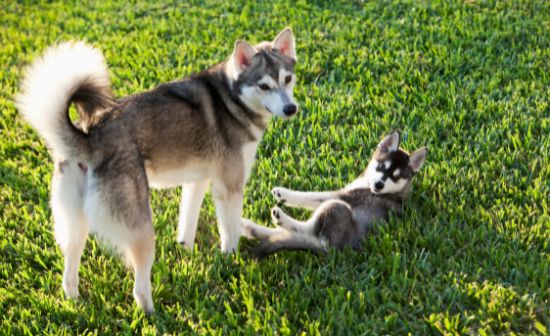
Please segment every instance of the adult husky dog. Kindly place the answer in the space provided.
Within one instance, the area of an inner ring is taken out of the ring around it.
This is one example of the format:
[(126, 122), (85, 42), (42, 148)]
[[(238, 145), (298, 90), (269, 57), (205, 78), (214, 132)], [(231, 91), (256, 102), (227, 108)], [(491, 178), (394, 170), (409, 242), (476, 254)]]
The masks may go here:
[(279, 187), (273, 189), (272, 193), (275, 198), (286, 205), (314, 209), (313, 214), (309, 220), (303, 222), (295, 220), (277, 207), (272, 209), (272, 220), (280, 226), (273, 228), (269, 228), (258, 225), (248, 219), (243, 219), (244, 233), (247, 237), (261, 239), (260, 243), (254, 250), (258, 255), (263, 256), (282, 250), (310, 250), (318, 252), (326, 252), (330, 247), (342, 249), (348, 246), (358, 250), (365, 236), (375, 222), (386, 219), (391, 212), (401, 213), (403, 204), (410, 189), (413, 178), (423, 165), (427, 154), (427, 148), (424, 147), (410, 154), (399, 148), (400, 133), (394, 132), (383, 139), (378, 145), (365, 171), (356, 179), (341, 190), (322, 192), (304, 192), (294, 191)]
[[(63, 287), (67, 297), (78, 297), (78, 267), (88, 232), (94, 233), (124, 254), (135, 273), (134, 296), (137, 304), (147, 312), (153, 311), (150, 276), (155, 247), (148, 187), (161, 188), (183, 186), (178, 240), (191, 248), (194, 242), (199, 212), (208, 184), (212, 182), (212, 193), (216, 206), (222, 252), (236, 251), (241, 233), (241, 219), (244, 186), (253, 163), (258, 144), (272, 115), (286, 118), (298, 112), (293, 96), (293, 88), (296, 80), (293, 69), (296, 61), (294, 36), (287, 27), (271, 42), (264, 42), (254, 47), (243, 41), (237, 41), (230, 59), (203, 72), (184, 79), (160, 85), (150, 91), (115, 100), (112, 93), (107, 69), (102, 54), (97, 50), (81, 42), (65, 43), (51, 48), (31, 66), (23, 81), (22, 92), (17, 98), (17, 106), (24, 117), (45, 140), (52, 151), (55, 162), (51, 199), (56, 239), (65, 256)], [(75, 103), (80, 116), (80, 124), (74, 125), (67, 116), (70, 103)]]

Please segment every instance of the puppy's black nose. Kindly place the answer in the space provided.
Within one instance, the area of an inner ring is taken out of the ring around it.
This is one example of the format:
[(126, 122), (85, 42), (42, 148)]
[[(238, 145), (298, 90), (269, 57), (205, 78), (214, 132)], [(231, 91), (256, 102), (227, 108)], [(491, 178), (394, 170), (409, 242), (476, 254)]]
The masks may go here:
[(283, 109), (283, 113), (288, 116), (290, 116), (294, 115), (297, 111), (297, 106), (294, 104), (286, 104)]
[(380, 182), (376, 182), (378, 183), (374, 183), (376, 184), (374, 185), (376, 190), (380, 190), (384, 188), (384, 183)]

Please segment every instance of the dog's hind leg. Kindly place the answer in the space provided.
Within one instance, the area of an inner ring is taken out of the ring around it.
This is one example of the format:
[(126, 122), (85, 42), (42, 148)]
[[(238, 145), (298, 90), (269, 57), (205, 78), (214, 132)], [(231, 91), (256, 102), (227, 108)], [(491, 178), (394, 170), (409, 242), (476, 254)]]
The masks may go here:
[(153, 265), (155, 252), (155, 236), (152, 226), (148, 226), (142, 230), (133, 242), (129, 243), (126, 250), (127, 259), (133, 268), (135, 282), (133, 292), (134, 297), (138, 305), (147, 313), (151, 313), (154, 309), (152, 296), (151, 279), (151, 270)]
[(149, 193), (147, 180), (142, 163), (138, 158), (113, 156), (109, 161), (102, 164), (102, 170), (95, 171), (90, 178), (89, 192), (85, 199), (85, 212), (92, 232), (97, 234), (99, 238), (107, 242), (126, 256), (128, 264), (133, 268), (135, 281), (133, 292), (136, 302), (146, 313), (150, 313), (154, 310), (152, 297), (151, 274), (155, 251), (155, 238), (149, 201)]
[(178, 227), (178, 234), (177, 241), (189, 249), (193, 249), (201, 206), (209, 183), (208, 179), (199, 182), (184, 184), (182, 187), (182, 197), (180, 205), (180, 215)]
[(295, 191), (291, 190), (281, 187), (277, 187), (272, 190), (272, 193), (276, 200), (288, 206), (298, 207), (302, 207), (310, 209), (315, 209), (320, 206), (323, 202), (337, 198), (337, 192), (332, 191), (324, 192), (309, 192)]
[(86, 170), (85, 166), (74, 161), (66, 160), (68, 161), (57, 161), (52, 181), (51, 196), (51, 204), (54, 221), (54, 227), (55, 237), (64, 255), (64, 268), (62, 286), (66, 296), (70, 298), (75, 298), (79, 296), (78, 283), (79, 285), (79, 277), (78, 273), (81, 256), (88, 236), (88, 225), (84, 216), (83, 209), (83, 196), (86, 180)]

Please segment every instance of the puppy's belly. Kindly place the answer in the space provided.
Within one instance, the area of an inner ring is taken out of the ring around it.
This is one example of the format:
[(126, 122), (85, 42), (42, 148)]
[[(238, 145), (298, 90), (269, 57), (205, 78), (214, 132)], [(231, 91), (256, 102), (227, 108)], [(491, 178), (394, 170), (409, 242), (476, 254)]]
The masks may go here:
[(195, 165), (190, 165), (179, 168), (161, 169), (154, 170), (152, 169), (146, 169), (149, 185), (151, 188), (160, 189), (177, 187), (185, 183), (195, 182), (209, 178), (208, 170), (209, 171), (208, 167)]

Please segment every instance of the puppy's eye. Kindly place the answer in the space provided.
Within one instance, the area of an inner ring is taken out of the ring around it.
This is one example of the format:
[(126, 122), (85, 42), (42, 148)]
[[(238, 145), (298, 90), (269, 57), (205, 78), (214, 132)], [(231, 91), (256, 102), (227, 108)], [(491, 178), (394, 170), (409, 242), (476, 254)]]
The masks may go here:
[(292, 79), (292, 75), (287, 75), (285, 78), (285, 84), (286, 84), (290, 83)]
[(269, 85), (268, 85), (264, 83), (263, 83), (259, 85), (259, 88), (264, 91), (266, 91), (270, 90), (270, 89)]
[(385, 168), (385, 166), (383, 162), (381, 162), (379, 163), (377, 168), (380, 170), (384, 170)]

